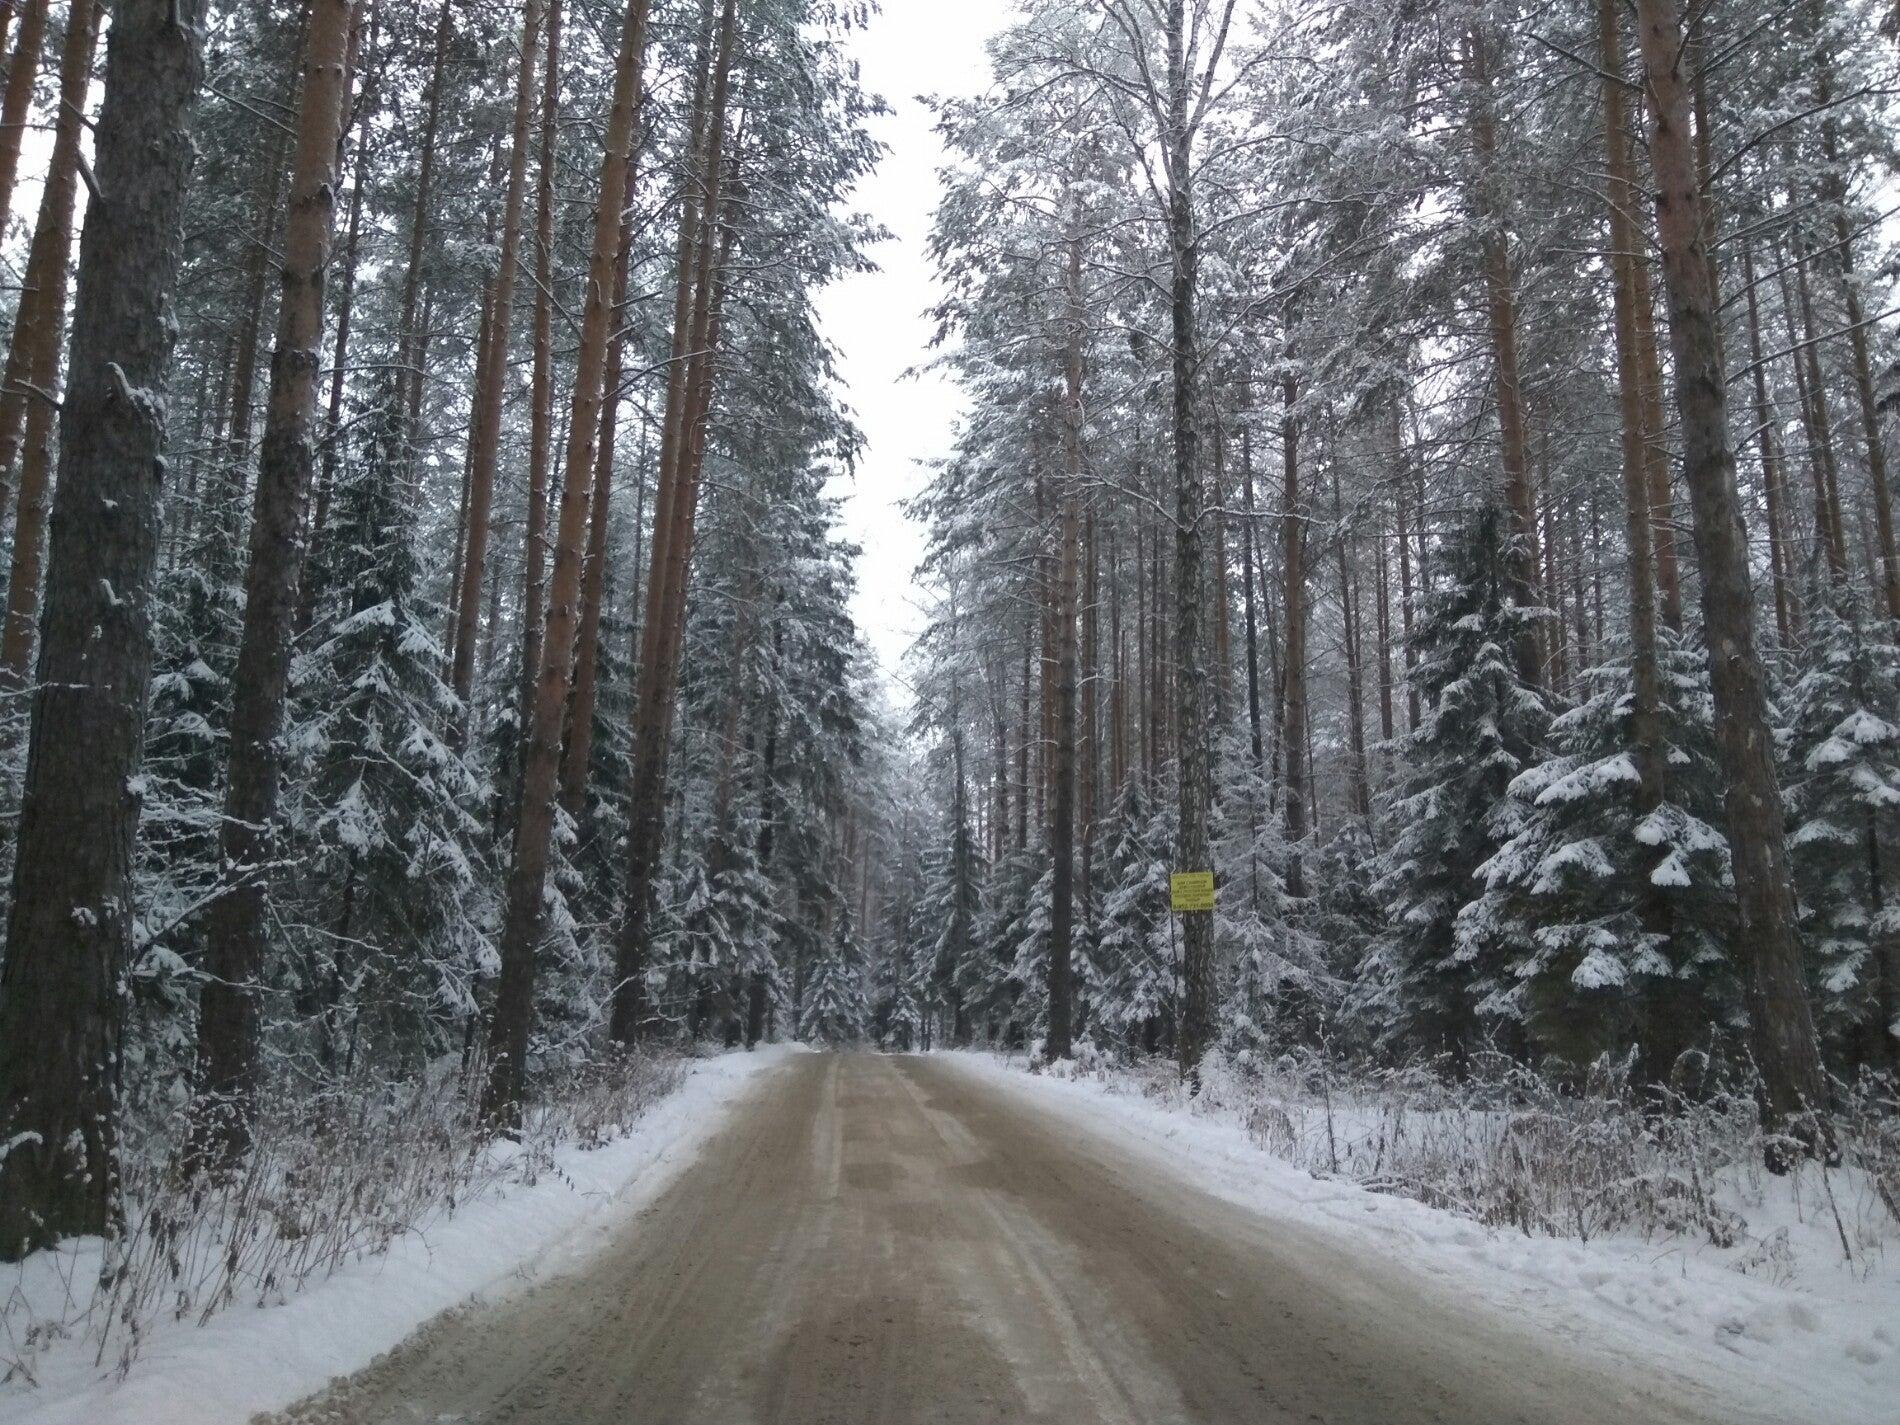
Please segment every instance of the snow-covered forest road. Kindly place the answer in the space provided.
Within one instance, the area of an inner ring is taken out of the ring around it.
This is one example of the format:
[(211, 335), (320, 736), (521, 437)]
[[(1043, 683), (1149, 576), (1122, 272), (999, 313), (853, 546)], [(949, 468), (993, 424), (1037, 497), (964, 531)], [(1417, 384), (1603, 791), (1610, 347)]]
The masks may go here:
[(694, 1165), (579, 1272), (443, 1318), (351, 1382), (283, 1416), (299, 1425), (391, 1425), (395, 1422), (754, 1422), (972, 1422), (1382, 1422), (1738, 1421), (1734, 1402), (1709, 1400), (1705, 1387), (1475, 1309), (1406, 1271), (1306, 1228), (1254, 1216), (1061, 1117), (1046, 1115), (951, 1057), (800, 1054), (765, 1074)]

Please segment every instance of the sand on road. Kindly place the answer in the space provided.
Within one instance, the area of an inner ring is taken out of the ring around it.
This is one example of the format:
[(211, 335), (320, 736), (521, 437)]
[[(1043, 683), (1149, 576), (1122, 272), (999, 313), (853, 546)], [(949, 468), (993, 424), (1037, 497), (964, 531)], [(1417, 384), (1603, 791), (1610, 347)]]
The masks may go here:
[(1039, 1113), (946, 1057), (804, 1054), (765, 1075), (696, 1163), (580, 1270), (444, 1316), (363, 1372), (276, 1418), (278, 1425), (870, 1425), (1038, 1423), (1460, 1425), (1735, 1421), (1741, 1416), (1688, 1381), (1466, 1305), (1413, 1273), (1301, 1226), (1268, 1220), (1198, 1192), (1189, 1181), (1071, 1123)]

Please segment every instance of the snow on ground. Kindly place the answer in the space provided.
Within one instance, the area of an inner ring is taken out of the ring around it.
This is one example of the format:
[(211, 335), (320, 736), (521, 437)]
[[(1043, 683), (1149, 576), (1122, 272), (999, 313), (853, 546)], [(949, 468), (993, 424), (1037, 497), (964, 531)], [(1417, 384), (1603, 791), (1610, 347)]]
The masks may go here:
[[(1367, 1189), (1348, 1180), (1318, 1178), (1261, 1150), (1232, 1115), (1199, 1113), (1141, 1097), (1139, 1087), (1114, 1075), (1028, 1074), (1023, 1059), (972, 1051), (955, 1055), (961, 1065), (1019, 1100), (1116, 1140), (1214, 1195), (1264, 1216), (1353, 1240), (1464, 1298), (1536, 1323), (1556, 1335), (1664, 1363), (1788, 1421), (1900, 1425), (1900, 1263), (1884, 1262), (1865, 1274), (1815, 1255), (1740, 1268), (1749, 1254), (1712, 1249), (1685, 1238), (1663, 1241), (1608, 1237), (1584, 1243), (1495, 1230), (1449, 1211)], [(1750, 1236), (1769, 1243), (1821, 1229), (1797, 1218), (1792, 1202), (1771, 1200), (1751, 1209)]]
[(470, 1203), (380, 1258), (352, 1264), (279, 1306), (225, 1309), (204, 1326), (168, 1321), (147, 1340), (129, 1375), (120, 1381), (109, 1367), (93, 1367), (91, 1346), (54, 1347), (36, 1364), (41, 1386), (0, 1389), (0, 1420), (12, 1425), (240, 1425), (257, 1412), (276, 1409), (364, 1366), (444, 1309), (538, 1273), (559, 1272), (583, 1261), (604, 1238), (657, 1196), (718, 1129), (749, 1079), (803, 1050), (793, 1044), (691, 1061), (685, 1084), (642, 1118), (633, 1133), (596, 1150), (568, 1147), (556, 1153), (556, 1169), (529, 1188), (515, 1187)]

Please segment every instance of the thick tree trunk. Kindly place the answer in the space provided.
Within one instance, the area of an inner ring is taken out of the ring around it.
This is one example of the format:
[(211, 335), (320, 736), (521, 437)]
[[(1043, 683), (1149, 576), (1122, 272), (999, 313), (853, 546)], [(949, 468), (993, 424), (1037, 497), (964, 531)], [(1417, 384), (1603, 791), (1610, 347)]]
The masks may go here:
[(529, 128), (535, 97), (534, 79), (543, 13), (543, 0), (527, 0), (523, 13), (500, 248), (484, 344), (485, 355), (473, 401), (465, 550), (460, 568), (457, 619), (450, 683), (465, 712), (473, 690), (475, 638), (488, 542), (505, 391), (514, 297), (518, 276), (521, 221), (527, 177)]
[(332, 243), (339, 121), (348, 86), (347, 61), (352, 0), (311, 0), (283, 253), (282, 291), (252, 524), (244, 622), (234, 679), (227, 785), (219, 853), (231, 886), (212, 906), (207, 918), (206, 956), (209, 973), (201, 998), (195, 1140), (206, 1158), (227, 1162), (248, 1148), (260, 1076), (261, 982), (267, 938), (266, 888), (275, 854), (281, 732), (303, 561), (305, 516), (318, 446), (318, 382), (325, 311), (324, 290)]
[[(62, 57), (56, 137), (26, 273), (28, 292), (24, 292), (13, 345), (23, 350), (24, 382), (34, 388), (25, 405), (15, 526), (4, 630), (0, 635), (0, 666), (9, 685), (24, 681), (32, 659), (53, 468), (53, 446), (60, 348), (66, 314), (68, 275), (80, 158), (80, 137), (100, 16), (95, 0), (72, 0)], [(8, 388), (18, 385), (10, 353)]]
[(182, 253), (182, 224), (193, 154), (190, 125), (203, 71), (204, 0), (117, 0), (107, 57), (103, 107), (96, 127), (95, 172), (106, 198), (91, 207), (81, 243), (43, 628), (0, 1001), (0, 1140), (10, 1145), (0, 1181), (0, 1259), (12, 1260), (67, 1236), (108, 1234), (117, 1213), (116, 1143), (124, 971), (133, 947), (132, 865), (140, 762), (152, 656), (152, 614), (166, 430), (165, 390), (175, 336), (171, 310)]
[[(1753, 599), (1728, 423), (1726, 384), (1707, 250), (1708, 237), (1693, 150), (1681, 28), (1675, 0), (1638, 0), (1637, 10), (1650, 113), (1650, 137), (1687, 481), (1690, 492), (1710, 660), (1718, 751), (1727, 780), (1728, 832), (1738, 904), (1737, 947), (1746, 966), (1750, 1045), (1762, 1080), (1767, 1125), (1826, 1158), (1837, 1154), (1827, 1116), (1827, 1093), (1804, 981), (1785, 840), (1783, 804), (1775, 773), (1764, 674), (1755, 641)], [(1776, 1144), (1767, 1153), (1770, 1167), (1786, 1167), (1786, 1152)]]
[(524, 741), (521, 787), (500, 943), (501, 973), (490, 1023), (490, 1060), (483, 1112), (500, 1129), (518, 1126), (525, 1085), (525, 1059), (532, 1022), (535, 964), (544, 925), (546, 880), (558, 777), (562, 728), (572, 664), (588, 485), (603, 396), (604, 363), (613, 321), (612, 296), (628, 164), (642, 95), (648, 0), (629, 0), (621, 35), (611, 107), (604, 136), (602, 166), (578, 348), (542, 658)]

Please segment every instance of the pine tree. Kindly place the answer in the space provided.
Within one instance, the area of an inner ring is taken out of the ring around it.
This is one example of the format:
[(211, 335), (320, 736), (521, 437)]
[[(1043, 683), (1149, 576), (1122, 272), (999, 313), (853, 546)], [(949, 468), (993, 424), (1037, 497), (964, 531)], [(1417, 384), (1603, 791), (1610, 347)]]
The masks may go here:
[(799, 1025), (800, 1038), (838, 1048), (861, 1042), (867, 1035), (868, 1013), (864, 950), (856, 934), (849, 905), (839, 905), (833, 925), (811, 969)]
[(1360, 970), (1360, 1006), (1381, 1038), (1449, 1055), (1454, 1071), (1462, 1071), (1482, 1042), (1485, 1006), (1510, 989), (1510, 965), (1500, 953), (1478, 954), (1456, 934), (1459, 914), (1480, 890), (1474, 878), (1510, 833), (1509, 784), (1537, 758), (1552, 713), (1546, 694), (1521, 680), (1513, 655), (1542, 612), (1518, 602), (1502, 511), (1486, 503), (1446, 552), (1445, 586), (1435, 594), (1416, 632), (1417, 682), (1426, 705), (1420, 726), (1401, 746), (1405, 770), (1390, 816), (1397, 838), (1380, 858), (1374, 892), (1384, 905), (1387, 930), (1375, 940)]
[(1820, 1026), (1835, 1060), (1846, 1067), (1900, 1072), (1900, 894), (1893, 869), (1900, 851), (1900, 650), (1891, 639), (1891, 625), (1874, 622), (1861, 611), (1850, 588), (1831, 581), (1809, 591), (1807, 636), (1785, 702), (1784, 751), (1792, 854)]
[(490, 872), (478, 815), (485, 788), (450, 740), (462, 706), (442, 677), (441, 610), (421, 597), (410, 509), (402, 497), (410, 464), (405, 413), (392, 386), (367, 420), (364, 449), (341, 473), (322, 540), (327, 588), (317, 591), (318, 624), (293, 670), (293, 710), (285, 741), (297, 775), (295, 830), (304, 846), (300, 882), (316, 935), (303, 975), (322, 1008), (319, 1056), (326, 1068), (349, 1068), (365, 1028), (401, 1062), (443, 1047), (442, 1035), (475, 1013), (474, 980), (490, 953), (477, 910)]
[(1664, 1082), (1698, 1030), (1740, 1028), (1739, 984), (1729, 950), (1735, 922), (1733, 887), (1721, 822), (1722, 779), (1716, 759), (1705, 655), (1665, 635), (1660, 640), (1657, 734), (1667, 772), (1665, 800), (1646, 807), (1634, 744), (1635, 696), (1628, 662), (1609, 663), (1586, 673), (1586, 697), (1550, 724), (1551, 757), (1514, 778), (1503, 823), (1511, 836), (1479, 871), (1485, 892), (1459, 916), (1458, 940), (1471, 960), (1505, 960), (1509, 979), (1482, 1011), (1502, 1024), (1521, 1025), (1533, 1049), (1578, 1073), (1603, 1054), (1640, 1043), (1648, 1081)]

